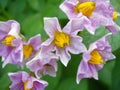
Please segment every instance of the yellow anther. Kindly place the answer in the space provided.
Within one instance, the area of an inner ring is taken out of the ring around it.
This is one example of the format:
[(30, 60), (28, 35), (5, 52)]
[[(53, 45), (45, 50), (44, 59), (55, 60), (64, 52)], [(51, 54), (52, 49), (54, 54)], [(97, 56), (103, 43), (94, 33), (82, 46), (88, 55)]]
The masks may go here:
[(96, 50), (94, 50), (90, 53), (91, 57), (90, 60), (88, 62), (91, 64), (105, 64), (105, 62), (104, 62), (102, 57), (100, 53)]
[(70, 43), (70, 38), (68, 34), (67, 36), (67, 34), (63, 32), (57, 32), (59, 31), (55, 32), (54, 39), (54, 41), (53, 41), (55, 45), (62, 48), (66, 46), (64, 45), (69, 45)]
[(34, 50), (32, 45), (30, 44), (26, 45), (23, 45), (23, 52), (25, 59), (29, 58), (31, 55), (33, 51)]
[(74, 10), (76, 13), (80, 13), (80, 12), (84, 15), (88, 17), (91, 16), (92, 13), (96, 7), (96, 3), (94, 2), (89, 2), (91, 1), (88, 2), (78, 3), (74, 9)]
[(8, 46), (12, 46), (12, 42), (15, 38), (15, 37), (11, 35), (7, 35), (9, 36), (6, 36), (4, 40), (3, 39), (2, 44), (4, 44)]
[(117, 16), (120, 16), (120, 14), (118, 12), (114, 11), (113, 14), (113, 20), (115, 20), (119, 17)]

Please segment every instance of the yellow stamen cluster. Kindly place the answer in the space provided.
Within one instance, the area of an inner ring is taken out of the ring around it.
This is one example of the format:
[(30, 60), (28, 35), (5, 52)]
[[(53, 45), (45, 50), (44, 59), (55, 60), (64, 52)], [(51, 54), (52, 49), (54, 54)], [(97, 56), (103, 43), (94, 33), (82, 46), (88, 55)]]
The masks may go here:
[(75, 12), (78, 13), (82, 12), (82, 14), (88, 17), (91, 16), (92, 13), (96, 7), (96, 3), (94, 2), (89, 2), (91, 1), (88, 2), (78, 3), (74, 9)]
[(31, 88), (27, 88), (28, 80), (26, 80), (24, 84), (24, 90), (34, 90)]
[(67, 36), (67, 34), (63, 32), (57, 32), (59, 31), (55, 32), (54, 39), (53, 43), (57, 46), (62, 48), (66, 46), (64, 45), (69, 45), (70, 43), (70, 38), (68, 34)]
[(115, 11), (113, 13), (113, 20), (116, 20), (118, 18), (119, 14)]
[(88, 62), (91, 64), (104, 64), (106, 62), (104, 62), (102, 57), (100, 53), (96, 50), (94, 50), (90, 53), (91, 57), (90, 60)]
[(29, 58), (34, 50), (32, 45), (30, 44), (26, 45), (23, 45), (23, 52), (25, 59)]
[(2, 44), (4, 44), (8, 46), (12, 46), (12, 42), (15, 38), (15, 37), (11, 35), (7, 35), (9, 36), (6, 36), (4, 40), (3, 39)]

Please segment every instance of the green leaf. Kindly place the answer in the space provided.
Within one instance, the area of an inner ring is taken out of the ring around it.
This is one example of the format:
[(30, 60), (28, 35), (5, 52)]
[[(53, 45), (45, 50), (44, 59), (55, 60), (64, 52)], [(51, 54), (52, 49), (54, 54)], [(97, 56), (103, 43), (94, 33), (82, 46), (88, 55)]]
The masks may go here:
[(120, 0), (111, 0), (111, 4), (112, 4), (116, 11), (119, 11), (119, 6)]
[(96, 80), (92, 78), (93, 79), (89, 79), (89, 90), (110, 90), (105, 84), (100, 82), (100, 80)]
[(45, 40), (46, 35), (44, 30), (43, 27), (43, 18), (42, 18), (40, 13), (36, 14), (35, 14), (28, 17), (21, 23), (22, 28), (21, 32), (25, 35), (25, 37), (29, 38), (37, 34), (41, 34), (43, 40), (44, 38)]
[(2, 62), (0, 62), (0, 67), (1, 65), (0, 70), (0, 90), (9, 90), (9, 86), (11, 83), (9, 78), (8, 75), (9, 72), (15, 72), (19, 70), (16, 66), (17, 65), (8, 64), (4, 67), (6, 68), (2, 68)]
[(110, 89), (112, 85), (112, 72), (115, 64), (115, 60), (111, 60), (113, 61), (108, 61), (104, 66), (99, 72), (99, 82), (100, 82), (106, 86), (106, 87)]
[(113, 67), (112, 78), (112, 90), (119, 90), (120, 88), (120, 48), (116, 51), (115, 52), (116, 58), (115, 62), (116, 60), (115, 65), (114, 69)]
[(114, 51), (120, 48), (120, 44), (117, 43), (120, 41), (120, 32), (119, 32), (116, 34), (111, 36), (110, 39), (110, 43), (112, 47), (113, 52)]
[(30, 1), (32, 0), (27, 0), (29, 4), (32, 9), (38, 11), (42, 11), (44, 9), (45, 1), (43, 0), (38, 0)]
[(2, 0), (1, 2), (0, 0), (0, 4), (3, 9), (7, 6), (9, 0)]
[(88, 83), (87, 79), (81, 80), (80, 84), (77, 84), (75, 80), (77, 79), (70, 77), (72, 78), (67, 78), (61, 81), (62, 82), (58, 85), (60, 86), (55, 89), (58, 90), (89, 90), (88, 87)]
[(11, 80), (10, 82), (7, 72), (6, 74), (3, 75), (5, 76), (0, 77), (0, 89), (3, 90), (9, 90), (9, 85), (11, 84)]
[(21, 19), (21, 17), (23, 13), (23, 12), (25, 9), (26, 4), (26, 0), (16, 0), (13, 2), (14, 1), (10, 1), (7, 8), (8, 8), (8, 11), (11, 16), (17, 20)]
[(2, 67), (2, 62), (0, 62), (0, 67), (1, 65), (0, 70), (0, 78), (3, 76), (5, 76), (3, 75), (9, 72), (16, 71), (19, 69), (15, 67), (17, 66), (16, 65), (8, 64), (3, 68)]
[(81, 55), (71, 55), (71, 59), (68, 64), (67, 67), (63, 66), (63, 72), (62, 73), (63, 77), (61, 77), (62, 81), (64, 79), (66, 79), (66, 77), (72, 77), (76, 76), (77, 72), (78, 66), (82, 58)]
[(61, 19), (66, 19), (67, 18), (65, 14), (65, 13), (62, 12), (62, 10), (60, 10), (59, 6), (61, 2), (62, 4), (62, 1), (60, 0), (48, 0), (45, 5), (43, 12), (42, 16), (43, 14), (43, 17), (57, 17)]
[(89, 46), (89, 44), (94, 42), (95, 41), (99, 39), (103, 36), (109, 32), (107, 31), (109, 30), (105, 29), (106, 28), (102, 26), (100, 27), (96, 30), (95, 35), (90, 34), (87, 30), (83, 30), (85, 31), (79, 33), (80, 36), (83, 37), (83, 42), (88, 48)]

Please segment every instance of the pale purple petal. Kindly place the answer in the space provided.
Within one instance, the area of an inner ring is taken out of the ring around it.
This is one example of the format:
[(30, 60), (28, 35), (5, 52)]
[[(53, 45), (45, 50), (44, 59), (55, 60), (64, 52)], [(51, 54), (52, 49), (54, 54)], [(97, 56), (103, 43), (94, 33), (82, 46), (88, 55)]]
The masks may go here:
[(116, 34), (119, 30), (120, 32), (120, 27), (115, 23), (112, 25), (106, 26), (106, 27), (112, 34)]
[[(111, 45), (109, 43), (109, 38), (112, 34), (113, 33), (109, 33), (103, 36), (103, 37), (96, 41), (96, 44), (98, 48), (102, 48), (100, 49), (98, 50), (103, 50), (105, 47), (111, 47)], [(103, 45), (104, 47), (104, 48), (102, 47)], [(111, 51), (111, 48), (110, 49)]]
[(11, 55), (10, 55), (12, 59), (10, 60), (12, 61), (11, 64), (15, 64), (19, 65), (23, 60), (23, 55), (21, 51), (22, 50), (20, 50), (16, 52), (14, 51), (16, 50), (12, 50)]
[(65, 1), (60, 5), (60, 9), (65, 13), (67, 14), (65, 15), (67, 15), (69, 19), (76, 17), (77, 15), (74, 10), (75, 6), (75, 3), (70, 1)]
[(18, 39), (14, 39), (11, 43), (13, 47), (18, 47), (23, 44), (23, 40), (22, 42), (21, 38), (16, 38)]
[(34, 49), (35, 51), (36, 49), (36, 51), (40, 49), (42, 42), (40, 34), (37, 35), (29, 39), (28, 43), (32, 45)]
[(8, 34), (9, 35), (15, 36), (16, 38), (20, 38), (18, 34), (20, 33), (20, 27), (19, 23), (15, 22), (14, 21), (11, 25), (11, 29)]
[(87, 72), (88, 64), (86, 62), (82, 61), (81, 60), (79, 67), (78, 68), (76, 81), (78, 82), (76, 83), (79, 83), (81, 79), (87, 77), (87, 74), (84, 74)]
[[(76, 2), (80, 1), (78, 0), (67, 0), (65, 1), (69, 1), (75, 4), (76, 4)], [(79, 0), (81, 1), (83, 1), (81, 0)], [(84, 1), (86, 0), (83, 0)]]
[(109, 33), (105, 35), (96, 41), (90, 44), (89, 49), (90, 52), (95, 49), (100, 50), (104, 50), (106, 46), (107, 47), (111, 47), (108, 40), (109, 36), (113, 35), (111, 34), (113, 33)]
[(63, 29), (63, 32), (68, 33), (66, 34), (74, 33), (74, 36), (75, 34), (76, 36), (79, 31), (83, 31), (84, 27), (85, 26), (89, 24), (90, 24), (90, 23), (89, 19), (83, 16), (81, 18), (77, 18), (70, 20), (67, 24)]
[(112, 5), (111, 5), (109, 0), (104, 1), (106, 0), (102, 1), (103, 0), (96, 0), (94, 1), (98, 3), (96, 3), (96, 7), (94, 11), (95, 12), (101, 14), (104, 16), (109, 18), (113, 16), (114, 9)]
[(66, 67), (68, 63), (71, 58), (70, 53), (69, 55), (68, 50), (59, 48), (57, 48), (56, 52), (56, 56), (57, 54), (60, 58), (60, 60)]
[(23, 51), (22, 47), (23, 49), (23, 44), (21, 40), (19, 39), (15, 40), (11, 43), (16, 47), (18, 47), (14, 49), (13, 52), (13, 58), (14, 56), (13, 61), (17, 61), (19, 63), (23, 61)]
[(49, 36), (50, 37), (54, 37), (54, 34), (56, 30), (61, 31), (61, 29), (57, 18), (55, 17), (51, 18), (44, 18), (44, 28), (46, 32)]
[(82, 60), (78, 68), (77, 77), (76, 81), (78, 82), (76, 83), (79, 83), (81, 79), (86, 78), (93, 78), (97, 80), (98, 80), (98, 67), (97, 69), (96, 65), (92, 64), (90, 64), (87, 62), (83, 60)]
[(13, 83), (20, 82), (22, 78), (22, 73), (20, 72), (18, 73), (10, 73), (8, 74), (10, 78)]
[(41, 52), (44, 54), (45, 53), (54, 51), (55, 49), (54, 50), (55, 45), (51, 44), (52, 45), (46, 46), (41, 47)]
[(12, 58), (10, 53), (8, 56), (4, 58), (5, 59), (1, 61), (3, 61), (2, 67), (4, 68), (8, 63), (12, 63)]
[(41, 44), (41, 52), (46, 53), (47, 52), (51, 52), (54, 48), (54, 44), (52, 44), (52, 43), (54, 39), (55, 38), (50, 38), (48, 39)]
[(105, 48), (102, 52), (101, 50), (100, 52), (105, 61), (111, 60), (116, 58), (115, 55), (113, 55), (111, 50), (109, 49), (112, 47), (107, 47), (109, 48)]
[(49, 65), (44, 66), (43, 74), (45, 75), (49, 74), (48, 75), (55, 77), (56, 75), (56, 71), (53, 65), (47, 64)]
[(98, 68), (96, 66), (98, 65), (87, 64), (89, 65), (89, 69), (91, 69), (87, 72), (91, 73), (89, 77), (88, 75), (88, 78), (92, 78), (92, 77), (97, 80), (98, 80)]
[[(115, 24), (114, 23), (112, 19), (113, 18), (109, 18), (102, 15), (98, 13), (93, 13), (93, 14), (90, 18), (91, 24), (92, 22), (91, 27), (94, 27), (92, 28), (96, 29), (101, 25), (106, 26)], [(89, 29), (89, 28), (88, 27), (88, 29)]]
[(54, 49), (55, 45), (52, 43), (54, 39), (55, 38), (50, 38), (48, 39), (41, 44), (41, 54), (42, 52), (44, 56), (45, 53), (48, 53), (52, 51), (54, 51)]
[(20, 26), (18, 22), (14, 20), (9, 20), (5, 22), (0, 22), (0, 32), (4, 32), (4, 33), (8, 34), (11, 29), (14, 28), (14, 25), (18, 27), (16, 29), (18, 33), (20, 29)]
[(27, 64), (27, 68), (28, 68), (33, 72), (34, 72), (37, 78), (41, 78), (42, 75), (46, 75), (47, 74), (53, 76), (57, 75), (56, 74), (57, 68), (57, 61), (58, 57), (50, 52), (48, 53), (43, 53), (39, 52), (37, 56), (30, 61), (28, 62), (27, 62), (26, 66)]
[(39, 81), (34, 81), (33, 85), (34, 83), (34, 87), (33, 90), (44, 90), (44, 88), (49, 84), (47, 83), (42, 81), (41, 83), (41, 81), (37, 82)]
[(72, 43), (69, 45), (68, 50), (73, 54), (78, 54), (86, 51), (86, 47), (85, 46), (82, 42), (82, 38), (78, 37), (72, 37), (71, 40)]
[(4, 35), (8, 34), (9, 31), (11, 27), (10, 28), (10, 24), (9, 26), (6, 22), (0, 22), (0, 34), (6, 34)]
[(5, 38), (7, 34), (5, 32), (1, 31), (0, 32), (0, 42)]
[(17, 21), (13, 20), (9, 20), (5, 23), (8, 23), (6, 24), (10, 26), (10, 30), (8, 31), (12, 30), (13, 27), (15, 31), (19, 33), (20, 31), (20, 25)]
[(6, 36), (9, 34), (7, 33), (11, 33), (11, 30), (13, 35), (15, 31), (16, 32), (19, 33), (20, 29), (20, 27), (19, 23), (13, 20), (9, 20), (6, 22), (0, 22), (0, 41)]
[(42, 69), (42, 62), (41, 61), (37, 59), (34, 59), (26, 63), (27, 67), (28, 68), (33, 72), (34, 72), (40, 69), (41, 67)]
[(6, 57), (8, 55), (7, 46), (6, 46), (2, 44), (0, 44), (0, 56)]
[(21, 83), (15, 84), (10, 86), (10, 90), (24, 90), (24, 85), (21, 81)]
[(85, 62), (89, 62), (87, 61), (90, 60), (91, 56), (89, 51), (84, 53), (83, 52), (83, 57), (82, 57)]
[(42, 46), (47, 46), (51, 44), (54, 39), (55, 38), (50, 38), (48, 39), (42, 43)]
[(21, 75), (22, 75), (22, 80), (21, 78), (22, 82), (26, 82), (26, 80), (29, 80), (30, 76), (28, 73), (23, 71)]

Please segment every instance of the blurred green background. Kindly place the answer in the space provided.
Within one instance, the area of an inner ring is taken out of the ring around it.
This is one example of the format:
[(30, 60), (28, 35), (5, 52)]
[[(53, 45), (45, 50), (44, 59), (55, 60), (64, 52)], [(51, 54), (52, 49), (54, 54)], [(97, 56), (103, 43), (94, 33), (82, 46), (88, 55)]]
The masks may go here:
[[(76, 84), (76, 75), (78, 66), (81, 60), (81, 55), (72, 55), (72, 58), (68, 65), (68, 67), (64, 67), (61, 63), (62, 62), (58, 62), (58, 70), (57, 75), (55, 78), (48, 76), (44, 76), (43, 79), (49, 82), (49, 84), (47, 88), (44, 90), (120, 90), (120, 33), (117, 33), (117, 34), (110, 37), (110, 40), (109, 40), (112, 46), (113, 52), (116, 56), (116, 60), (112, 60), (106, 63), (103, 69), (99, 71), (99, 80), (89, 79), (84, 79), (79, 83), (81, 84)], [(4, 21), (8, 20), (13, 19), (19, 22), (21, 26), (21, 33), (26, 36), (25, 37), (29, 39), (32, 36), (37, 35), (35, 34), (41, 33), (42, 39), (43, 41), (47, 39), (48, 36), (46, 35), (44, 31), (43, 18), (46, 17), (58, 17), (62, 27), (68, 22), (68, 20), (66, 16), (59, 8), (59, 5), (65, 0), (0, 0), (0, 21)], [(28, 71), (26, 68), (22, 69), (14, 65), (12, 65), (8, 64), (5, 68), (2, 68), (2, 63), (0, 60), (0, 90), (9, 90), (9, 86), (11, 83), (8, 76), (7, 77), (8, 72), (17, 72), (15, 71), (23, 70)], [(79, 34), (84, 38), (83, 42), (84, 42), (86, 46), (90, 45), (88, 44), (96, 40), (101, 37), (108, 32), (102, 25), (99, 29), (97, 29), (95, 36), (90, 35), (86, 30)], [(114, 6), (116, 11), (120, 12), (120, 0), (111, 0), (112, 5)], [(120, 25), (120, 17), (117, 18), (116, 23)]]

